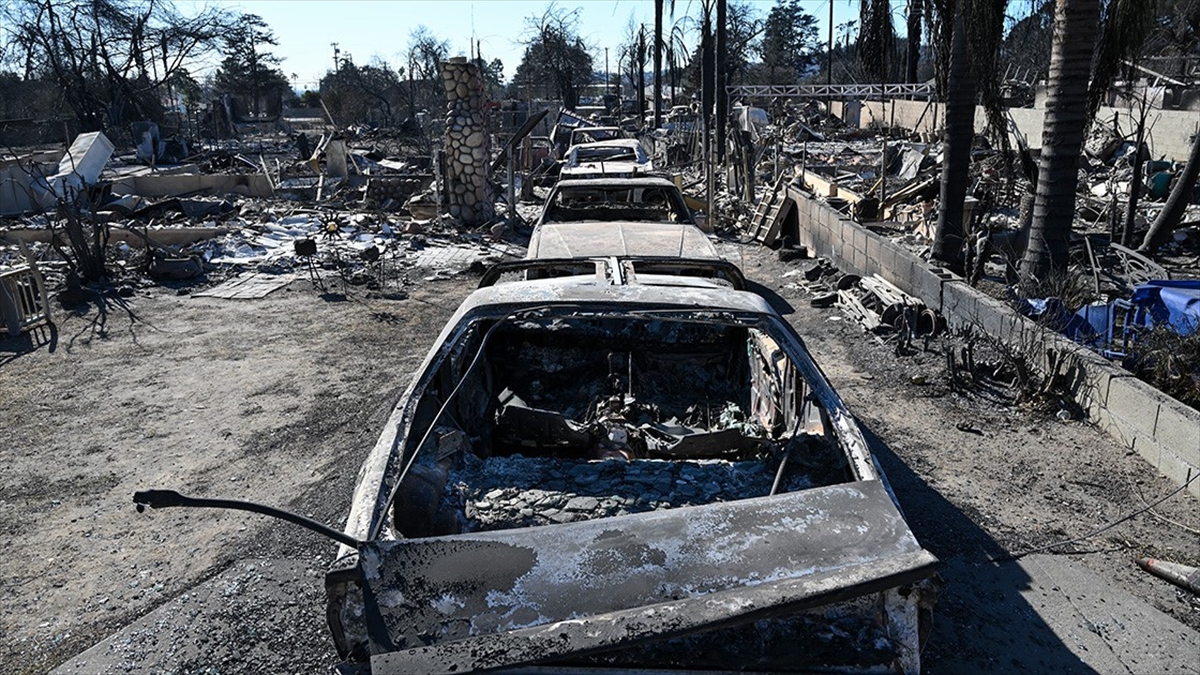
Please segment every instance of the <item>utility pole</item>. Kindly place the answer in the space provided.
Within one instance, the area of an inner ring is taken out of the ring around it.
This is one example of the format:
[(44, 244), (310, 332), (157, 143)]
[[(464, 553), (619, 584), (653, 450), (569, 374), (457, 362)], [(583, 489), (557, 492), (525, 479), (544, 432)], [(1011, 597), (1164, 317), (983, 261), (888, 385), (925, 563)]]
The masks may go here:
[(646, 54), (645, 37), (645, 26), (639, 28), (637, 48), (637, 65), (636, 72), (637, 82), (636, 86), (637, 92), (637, 108), (639, 129), (645, 123), (645, 88), (644, 84), (645, 66), (644, 62)]
[(829, 19), (828, 38), (829, 42), (827, 54), (827, 84), (831, 86), (832, 82), (833, 50), (834, 50), (834, 0), (829, 0)]
[(333, 42), (331, 45), (333, 49), (335, 70), (335, 74), (340, 74), (340, 61), (339, 57), (340, 53), (339, 48), (339, 43)]

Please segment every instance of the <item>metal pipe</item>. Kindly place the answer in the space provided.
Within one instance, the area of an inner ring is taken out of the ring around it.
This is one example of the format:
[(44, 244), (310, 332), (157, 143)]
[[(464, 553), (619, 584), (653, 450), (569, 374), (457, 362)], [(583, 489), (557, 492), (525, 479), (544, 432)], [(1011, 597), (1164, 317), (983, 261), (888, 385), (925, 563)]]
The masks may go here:
[(188, 507), (219, 508), (252, 512), (281, 519), (300, 526), (356, 549), (360, 548), (366, 543), (304, 516), (261, 504), (235, 500), (194, 498), (185, 496), (173, 490), (147, 490), (134, 492), (133, 499), (139, 512), (143, 512), (145, 508)]
[(769, 496), (773, 496), (776, 495), (781, 484), (783, 475), (788, 463), (788, 459), (790, 456), (790, 449), (786, 450), (781, 460), (774, 479)]

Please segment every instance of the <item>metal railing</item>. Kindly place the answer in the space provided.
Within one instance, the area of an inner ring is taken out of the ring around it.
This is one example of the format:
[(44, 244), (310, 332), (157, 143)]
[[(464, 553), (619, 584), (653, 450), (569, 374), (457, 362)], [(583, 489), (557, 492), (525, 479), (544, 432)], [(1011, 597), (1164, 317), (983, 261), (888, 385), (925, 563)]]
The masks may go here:
[(828, 84), (806, 85), (732, 85), (727, 87), (727, 93), (732, 96), (785, 97), (829, 98), (864, 98), (869, 99), (915, 97), (932, 97), (936, 90), (932, 83), (898, 83), (896, 84)]

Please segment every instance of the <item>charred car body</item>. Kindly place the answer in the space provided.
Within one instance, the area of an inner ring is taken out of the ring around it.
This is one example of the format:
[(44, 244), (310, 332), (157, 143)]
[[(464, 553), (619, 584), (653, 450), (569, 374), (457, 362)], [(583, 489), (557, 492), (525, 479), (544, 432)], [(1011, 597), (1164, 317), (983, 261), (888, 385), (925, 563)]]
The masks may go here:
[(560, 180), (550, 192), (537, 224), (589, 221), (669, 222), (696, 224), (693, 214), (689, 209), (679, 188), (672, 182), (662, 177), (645, 176), (624, 178), (620, 177), (570, 179)]
[(563, 179), (553, 188), (531, 236), (527, 258), (559, 258), (605, 256), (635, 257), (654, 256), (670, 256), (719, 260), (719, 254), (705, 233), (698, 227), (677, 186), (668, 180), (657, 177), (622, 178), (607, 177), (586, 179)]
[[(912, 536), (853, 418), (791, 328), (757, 295), (736, 290), (721, 275), (687, 278), (614, 259), (525, 262), (529, 266), (559, 265), (575, 273), (505, 284), (491, 274), (450, 319), (361, 469), (339, 556), (327, 576), (328, 620), (341, 656), (371, 672), (453, 672), (526, 666), (621, 668), (723, 668), (779, 671), (817, 669), (919, 671), (921, 617), (931, 600), (924, 586), (937, 561)], [(712, 261), (675, 261), (701, 268)]]
[(653, 163), (637, 139), (614, 139), (574, 145), (569, 149), (564, 160), (564, 164), (560, 171), (560, 179), (567, 179), (597, 177), (633, 177), (651, 172), (654, 168)]

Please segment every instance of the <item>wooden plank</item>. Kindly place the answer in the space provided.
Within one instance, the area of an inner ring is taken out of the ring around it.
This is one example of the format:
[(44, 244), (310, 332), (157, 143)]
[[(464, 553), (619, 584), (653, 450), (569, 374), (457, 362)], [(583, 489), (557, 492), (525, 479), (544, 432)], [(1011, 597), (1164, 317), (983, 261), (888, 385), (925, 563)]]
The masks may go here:
[(259, 299), (287, 285), (297, 278), (295, 274), (283, 274), (277, 275), (258, 273), (249, 275), (239, 276), (213, 288), (192, 294), (192, 297), (210, 297), (226, 299)]
[(787, 198), (786, 195), (781, 195), (781, 205), (775, 212), (769, 223), (766, 231), (759, 240), (766, 246), (772, 246), (777, 240), (782, 227), (782, 224), (788, 214), (794, 206), (794, 202)]

